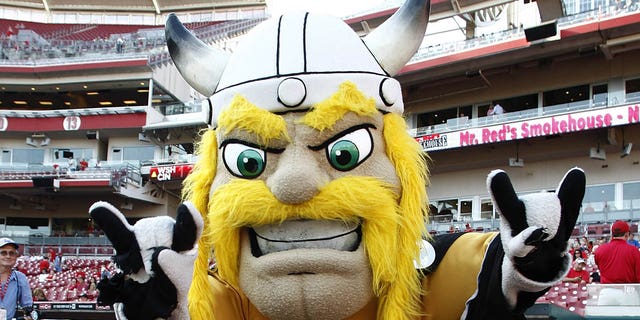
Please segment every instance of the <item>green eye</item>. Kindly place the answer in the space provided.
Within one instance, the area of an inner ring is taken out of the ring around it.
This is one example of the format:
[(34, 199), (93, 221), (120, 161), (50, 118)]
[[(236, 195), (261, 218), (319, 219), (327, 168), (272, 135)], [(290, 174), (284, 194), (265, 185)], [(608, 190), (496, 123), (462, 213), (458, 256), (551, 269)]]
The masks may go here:
[(246, 150), (241, 152), (237, 159), (237, 167), (242, 176), (247, 177), (256, 177), (261, 173), (264, 168), (264, 160), (258, 152), (254, 150)]
[(373, 144), (371, 135), (368, 129), (362, 128), (339, 137), (333, 142), (326, 147), (327, 157), (328, 161), (336, 170), (347, 171), (354, 169), (368, 157), (372, 153)]
[(247, 146), (241, 143), (229, 143), (224, 146), (223, 155), (224, 164), (233, 175), (241, 178), (252, 179), (258, 177), (264, 170), (266, 162), (266, 156), (264, 151), (260, 149)]
[(329, 151), (329, 160), (332, 166), (339, 170), (344, 171), (349, 170), (355, 167), (358, 162), (359, 156), (359, 151), (356, 145), (351, 141), (346, 140), (342, 140), (337, 142), (333, 145)]

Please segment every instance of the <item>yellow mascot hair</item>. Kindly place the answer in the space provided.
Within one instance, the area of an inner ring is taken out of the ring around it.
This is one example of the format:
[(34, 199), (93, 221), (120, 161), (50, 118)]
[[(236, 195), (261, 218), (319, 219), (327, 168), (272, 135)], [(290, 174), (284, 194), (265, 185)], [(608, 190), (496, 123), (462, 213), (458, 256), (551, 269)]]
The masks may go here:
[[(367, 212), (363, 225), (363, 241), (372, 266), (374, 291), (379, 300), (378, 319), (391, 320), (409, 320), (420, 316), (421, 286), (413, 262), (420, 255), (417, 241), (426, 236), (427, 204), (426, 186), (428, 181), (427, 157), (423, 153), (419, 144), (408, 134), (405, 122), (400, 115), (390, 113), (383, 116), (384, 127), (383, 132), (387, 155), (393, 164), (401, 185), (402, 193), (399, 198), (377, 179), (368, 177), (347, 177), (336, 180), (321, 188), (319, 196), (306, 204), (296, 206), (279, 204), (261, 180), (247, 180), (235, 179), (217, 189), (211, 199), (209, 194), (217, 162), (217, 143), (214, 131), (206, 132), (198, 148), (199, 160), (192, 172), (185, 181), (183, 196), (191, 200), (202, 213), (205, 220), (205, 228), (199, 243), (198, 257), (195, 264), (193, 280), (189, 294), (189, 306), (191, 318), (195, 320), (214, 319), (212, 307), (212, 294), (207, 279), (208, 262), (211, 251), (215, 246), (219, 265), (220, 276), (234, 286), (238, 285), (239, 228), (249, 223), (253, 224), (272, 223), (284, 220), (292, 216), (320, 219), (355, 219), (353, 212)], [(344, 83), (336, 94), (317, 106), (316, 112), (309, 112), (302, 122), (320, 130), (329, 127), (347, 112), (352, 112), (362, 115), (371, 114), (372, 101), (366, 98), (351, 83)], [(356, 198), (361, 199), (357, 190), (366, 190), (361, 196), (363, 200), (370, 199), (371, 190), (381, 197), (369, 201), (380, 201), (372, 204), (367, 202), (367, 211), (357, 208), (359, 201), (352, 201), (343, 211), (316, 209), (344, 198), (341, 192), (348, 192)], [(255, 201), (272, 209), (261, 214), (254, 213), (249, 216), (233, 216), (228, 209), (235, 206), (250, 208)], [(252, 194), (251, 199), (244, 197), (241, 204), (233, 194)], [(396, 230), (388, 231), (390, 225), (396, 225)], [(235, 120), (233, 126), (244, 127)], [(322, 215), (331, 211), (331, 217)], [(336, 112), (326, 112), (333, 108)]]
[(213, 311), (211, 308), (213, 305), (213, 297), (209, 286), (208, 279), (209, 260), (211, 257), (211, 248), (208, 230), (210, 227), (206, 213), (208, 211), (209, 195), (209, 191), (214, 177), (216, 173), (217, 153), (217, 139), (215, 130), (207, 130), (202, 134), (200, 142), (196, 145), (196, 155), (198, 155), (198, 160), (193, 169), (184, 182), (182, 193), (182, 197), (191, 201), (200, 212), (204, 221), (204, 229), (201, 237), (198, 242), (198, 253), (197, 258), (194, 264), (194, 269), (191, 286), (189, 291), (188, 300), (190, 314), (192, 319), (213, 319)]

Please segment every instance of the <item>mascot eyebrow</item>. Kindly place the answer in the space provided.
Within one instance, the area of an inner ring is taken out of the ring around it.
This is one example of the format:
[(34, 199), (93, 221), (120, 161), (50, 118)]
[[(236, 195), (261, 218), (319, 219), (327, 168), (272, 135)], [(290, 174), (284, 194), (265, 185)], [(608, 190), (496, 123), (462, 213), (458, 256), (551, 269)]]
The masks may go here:
[(305, 115), (301, 121), (304, 124), (319, 131), (331, 128), (338, 120), (342, 119), (347, 112), (353, 112), (361, 116), (372, 116), (378, 112), (373, 98), (367, 98), (352, 82), (346, 81), (340, 85), (338, 91), (329, 98), (315, 105), (313, 109)]
[(264, 146), (269, 145), (273, 140), (282, 139), (287, 141), (291, 140), (287, 133), (286, 123), (282, 116), (272, 113), (253, 104), (240, 95), (236, 95), (228, 108), (219, 115), (218, 124), (222, 129), (224, 134), (228, 135), (232, 130), (239, 129), (252, 133), (256, 135), (256, 142)]

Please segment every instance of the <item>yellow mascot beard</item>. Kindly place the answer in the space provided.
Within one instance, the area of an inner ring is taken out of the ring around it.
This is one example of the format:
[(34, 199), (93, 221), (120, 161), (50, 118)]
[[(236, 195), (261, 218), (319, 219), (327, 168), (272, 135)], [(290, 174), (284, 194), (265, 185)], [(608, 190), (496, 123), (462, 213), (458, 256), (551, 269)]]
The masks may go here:
[(221, 277), (237, 287), (240, 234), (243, 227), (279, 222), (288, 219), (329, 219), (349, 222), (362, 219), (362, 240), (371, 265), (373, 280), (372, 290), (378, 298), (378, 319), (412, 319), (419, 314), (420, 283), (412, 261), (418, 256), (417, 241), (424, 235), (426, 214), (425, 205), (427, 201), (425, 188), (427, 179), (425, 160), (418, 144), (407, 134), (404, 120), (397, 114), (387, 114), (383, 117), (386, 152), (394, 166), (403, 191), (399, 198), (389, 188), (373, 177), (344, 177), (322, 187), (319, 195), (308, 203), (299, 205), (285, 205), (276, 201), (261, 181), (247, 180), (235, 180), (217, 189), (210, 198), (209, 193), (217, 162), (217, 144), (214, 131), (206, 132), (199, 147), (199, 160), (194, 175), (189, 177), (185, 186), (185, 197), (193, 200), (200, 211), (205, 213), (205, 229), (199, 244), (199, 256), (195, 266), (194, 277), (189, 298), (192, 319), (213, 319), (212, 298), (207, 278), (208, 259), (213, 248)]

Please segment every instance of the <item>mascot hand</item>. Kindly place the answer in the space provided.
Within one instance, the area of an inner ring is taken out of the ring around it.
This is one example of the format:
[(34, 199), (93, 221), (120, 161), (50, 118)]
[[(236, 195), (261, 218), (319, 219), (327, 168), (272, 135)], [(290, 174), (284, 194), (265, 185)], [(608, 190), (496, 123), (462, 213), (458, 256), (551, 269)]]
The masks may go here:
[(112, 259), (121, 271), (109, 279), (101, 280), (98, 286), (100, 293), (98, 300), (99, 305), (113, 305), (118, 319), (188, 319), (186, 300), (197, 250), (196, 245), (204, 224), (200, 214), (191, 203), (186, 202), (178, 207), (176, 220), (166, 216), (140, 219), (134, 226), (129, 224), (122, 213), (107, 202), (97, 202), (90, 209), (90, 215), (103, 230), (111, 242), (116, 252)]
[(506, 257), (515, 269), (526, 278), (534, 282), (543, 283), (559, 280), (568, 269), (571, 258), (567, 254), (567, 243), (572, 233), (578, 216), (585, 191), (586, 178), (584, 172), (578, 168), (573, 168), (567, 172), (555, 192), (544, 192), (525, 195), (519, 198), (516, 193), (507, 174), (501, 170), (494, 170), (488, 177), (487, 184), (497, 210), (501, 216), (501, 238)]

